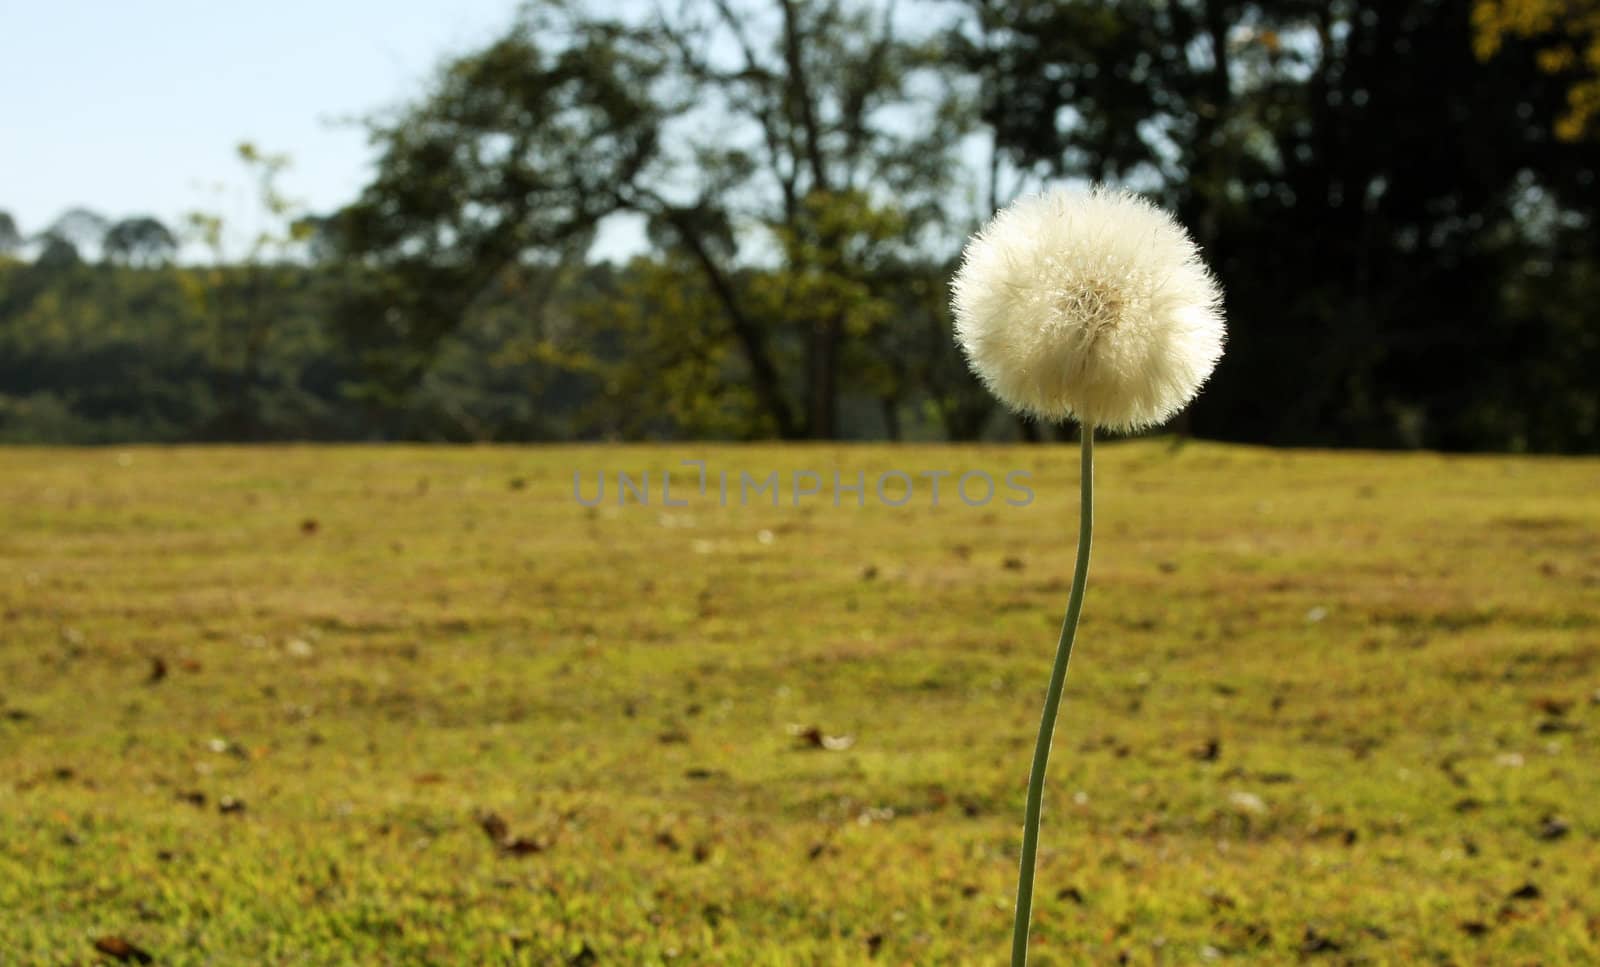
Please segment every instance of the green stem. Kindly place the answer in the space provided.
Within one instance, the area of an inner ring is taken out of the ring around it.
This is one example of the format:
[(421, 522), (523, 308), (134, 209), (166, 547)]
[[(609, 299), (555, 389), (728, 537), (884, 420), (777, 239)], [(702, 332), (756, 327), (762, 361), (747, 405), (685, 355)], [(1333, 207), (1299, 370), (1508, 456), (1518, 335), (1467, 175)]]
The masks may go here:
[(1047, 764), (1085, 590), (1090, 553), (1093, 510), (1093, 426), (1086, 424), (1081, 427), (1080, 521), (1074, 578), (1047, 692), (1030, 775), (1025, 818), (1011, 960), (1012, 967), (1026, 967), (1029, 931), (1042, 800)]

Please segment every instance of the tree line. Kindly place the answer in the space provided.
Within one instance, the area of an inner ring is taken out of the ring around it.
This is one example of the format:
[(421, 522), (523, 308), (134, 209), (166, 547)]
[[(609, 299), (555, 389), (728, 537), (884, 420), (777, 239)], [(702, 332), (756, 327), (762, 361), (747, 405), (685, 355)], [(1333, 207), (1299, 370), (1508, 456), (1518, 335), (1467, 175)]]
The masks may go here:
[[(1225, 287), (1231, 339), (1223, 363), (1178, 430), (1210, 438), (1276, 444), (1600, 452), (1600, 238), (1595, 231), (1600, 7), (1591, 0), (1120, 0), (685, 0), (613, 13), (549, 0), (525, 6), (493, 42), (449, 59), (413, 101), (369, 119), (375, 174), (357, 197), (332, 212), (299, 212), (275, 187), (287, 159), (242, 146), (267, 228), (247, 233), (204, 214), (172, 227), (146, 215), (111, 219), (78, 209), (31, 233), (0, 212), (0, 439), (46, 441), (234, 439), (1034, 439), (1055, 432), (1000, 414), (966, 369), (951, 340), (947, 284), (965, 237), (1006, 201), (1049, 184), (1108, 180), (1152, 196), (1190, 226)], [(606, 250), (620, 224), (644, 241), (637, 255)]]

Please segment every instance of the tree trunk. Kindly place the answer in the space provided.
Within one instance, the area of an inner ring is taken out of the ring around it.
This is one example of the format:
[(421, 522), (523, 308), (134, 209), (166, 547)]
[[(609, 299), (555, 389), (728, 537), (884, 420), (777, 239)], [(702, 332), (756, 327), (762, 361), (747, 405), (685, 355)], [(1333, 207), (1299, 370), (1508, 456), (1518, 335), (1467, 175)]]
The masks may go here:
[(756, 322), (745, 315), (730, 281), (717, 264), (693, 227), (687, 224), (681, 213), (668, 207), (665, 212), (677, 230), (678, 235), (694, 257), (722, 307), (751, 371), (752, 385), (758, 401), (773, 420), (780, 438), (792, 439), (802, 436), (782, 395), (781, 381), (775, 364), (767, 350), (764, 335)]
[(814, 324), (808, 349), (808, 404), (807, 437), (823, 441), (837, 437), (837, 362), (840, 328), (838, 319), (827, 319)]
[(900, 442), (902, 438), (902, 431), (899, 413), (898, 400), (888, 396), (880, 398), (880, 405), (888, 439), (892, 442)]

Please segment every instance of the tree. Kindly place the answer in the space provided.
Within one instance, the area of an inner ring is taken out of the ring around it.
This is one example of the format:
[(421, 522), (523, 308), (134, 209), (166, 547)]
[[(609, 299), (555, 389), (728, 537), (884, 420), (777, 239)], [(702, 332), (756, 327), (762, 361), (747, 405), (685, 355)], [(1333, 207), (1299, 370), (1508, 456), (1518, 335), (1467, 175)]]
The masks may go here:
[(178, 242), (173, 233), (160, 221), (150, 216), (136, 216), (120, 220), (110, 226), (104, 236), (102, 244), (102, 258), (115, 264), (149, 268), (164, 265), (170, 262), (176, 254)]
[[(881, 401), (905, 398), (914, 388), (884, 382), (911, 369), (879, 366), (868, 349), (874, 332), (891, 323), (888, 267), (911, 264), (931, 239), (952, 251), (962, 234), (948, 217), (967, 117), (939, 77), (945, 68), (932, 35), (902, 39), (892, 5), (791, 0), (697, 0), (667, 15), (625, 23), (581, 14), (559, 3), (529, 7), (507, 34), (483, 50), (449, 63), (426, 98), (372, 127), (381, 152), (378, 175), (358, 199), (328, 222), (347, 276), (338, 316), (352, 345), (359, 345), (391, 402), (421, 382), (440, 344), (468, 323), (486, 291), (513, 278), (556, 277), (584, 256), (600, 222), (619, 213), (643, 217), (670, 270), (633, 277), (609, 298), (651, 300), (660, 305), (699, 305), (698, 298), (662, 299), (659, 288), (669, 277), (706, 295), (712, 312), (685, 318), (651, 317), (648, 324), (727, 343), (719, 380), (746, 383), (755, 406), (736, 436), (834, 437), (845, 387), (864, 387)], [(631, 363), (682, 388), (698, 383), (662, 374), (663, 359), (637, 354)], [(666, 331), (633, 338), (666, 351)]]
[(419, 384), (443, 340), (462, 326), (482, 294), (507, 273), (551, 272), (585, 253), (600, 220), (625, 206), (617, 189), (632, 180), (658, 151), (660, 116), (650, 96), (660, 66), (655, 51), (632, 31), (613, 22), (583, 18), (560, 4), (529, 7), (507, 33), (483, 50), (448, 63), (426, 97), (394, 117), (373, 121), (370, 134), (379, 151), (376, 176), (356, 201), (334, 215), (328, 225), (345, 277), (334, 317), (348, 344), (358, 349), (373, 379), (369, 389), (378, 399), (396, 403)]
[[(673, 173), (660, 179), (678, 191), (642, 187), (632, 194), (632, 206), (650, 216), (662, 240), (682, 249), (705, 277), (772, 431), (783, 437), (833, 438), (838, 432), (839, 403), (850, 360), (871, 358), (854, 347), (887, 322), (887, 282), (877, 272), (942, 231), (949, 245), (949, 196), (960, 167), (957, 149), (970, 123), (941, 75), (945, 67), (932, 31), (905, 38), (893, 4), (777, 0), (735, 7), (734, 0), (707, 0), (682, 7), (676, 18), (657, 17), (656, 28), (673, 53), (674, 78), (694, 109), (679, 116), (686, 149), (667, 161)], [(755, 250), (776, 260), (760, 286), (743, 290), (737, 279)], [(785, 374), (804, 374), (797, 387)]]
[(299, 205), (283, 194), (277, 183), (291, 162), (286, 155), (266, 153), (247, 141), (237, 146), (236, 153), (253, 183), (260, 221), (254, 230), (229, 224), (220, 214), (193, 211), (187, 218), (188, 234), (210, 254), (210, 269), (202, 275), (180, 275), (195, 311), (210, 322), (214, 353), (228, 385), (219, 394), (229, 401), (209, 433), (228, 439), (257, 439), (267, 431), (263, 410), (271, 397), (302, 397), (289, 372), (270, 372), (268, 362), (282, 355), (275, 344), (288, 338), (291, 296), (306, 289), (310, 276), (299, 255), (304, 230), (299, 228)]
[(20, 249), (23, 241), (20, 231), (12, 215), (4, 211), (0, 211), (0, 256), (10, 255)]
[(110, 226), (110, 221), (104, 216), (87, 208), (75, 207), (63, 212), (37, 237), (43, 242), (58, 241), (71, 246), (74, 251), (80, 254), (86, 249), (99, 249)]
[[(1177, 211), (1195, 231), (1226, 288), (1231, 329), (1229, 352), (1191, 414), (1196, 432), (1227, 438), (1279, 443), (1424, 445), (1450, 448), (1516, 445), (1533, 437), (1515, 414), (1540, 390), (1536, 374), (1577, 365), (1539, 357), (1554, 350), (1555, 315), (1513, 323), (1504, 309), (1508, 283), (1536, 263), (1574, 248), (1574, 229), (1593, 215), (1594, 152), (1551, 140), (1543, 120), (1559, 110), (1566, 92), (1528, 56), (1502, 57), (1486, 66), (1473, 55), (1471, 26), (1461, 5), (1441, 0), (1330, 4), (1289, 1), (1184, 0), (1173, 2), (1022, 4), (1007, 25), (997, 69), (1017, 89), (1038, 91), (1010, 105), (1020, 116), (1001, 126), (1004, 147), (1023, 164), (1048, 164), (1059, 175), (1110, 178), (1151, 192)], [(1583, 438), (1585, 396), (1572, 394), (1569, 447)], [(1556, 212), (1543, 232), (1525, 224), (1531, 198)], [(1074, 42), (1094, 29), (1102, 36), (1085, 49)]]

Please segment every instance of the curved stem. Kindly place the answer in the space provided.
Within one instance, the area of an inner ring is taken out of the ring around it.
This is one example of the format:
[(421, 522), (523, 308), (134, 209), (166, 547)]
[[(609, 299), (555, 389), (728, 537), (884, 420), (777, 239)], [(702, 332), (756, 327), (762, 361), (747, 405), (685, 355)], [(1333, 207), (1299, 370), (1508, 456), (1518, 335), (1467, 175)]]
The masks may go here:
[(1084, 596), (1091, 545), (1093, 508), (1093, 426), (1086, 424), (1081, 427), (1080, 521), (1074, 578), (1048, 688), (1029, 781), (1018, 887), (1011, 962), (1014, 967), (1026, 967), (1034, 878), (1044, 781), (1058, 712)]

